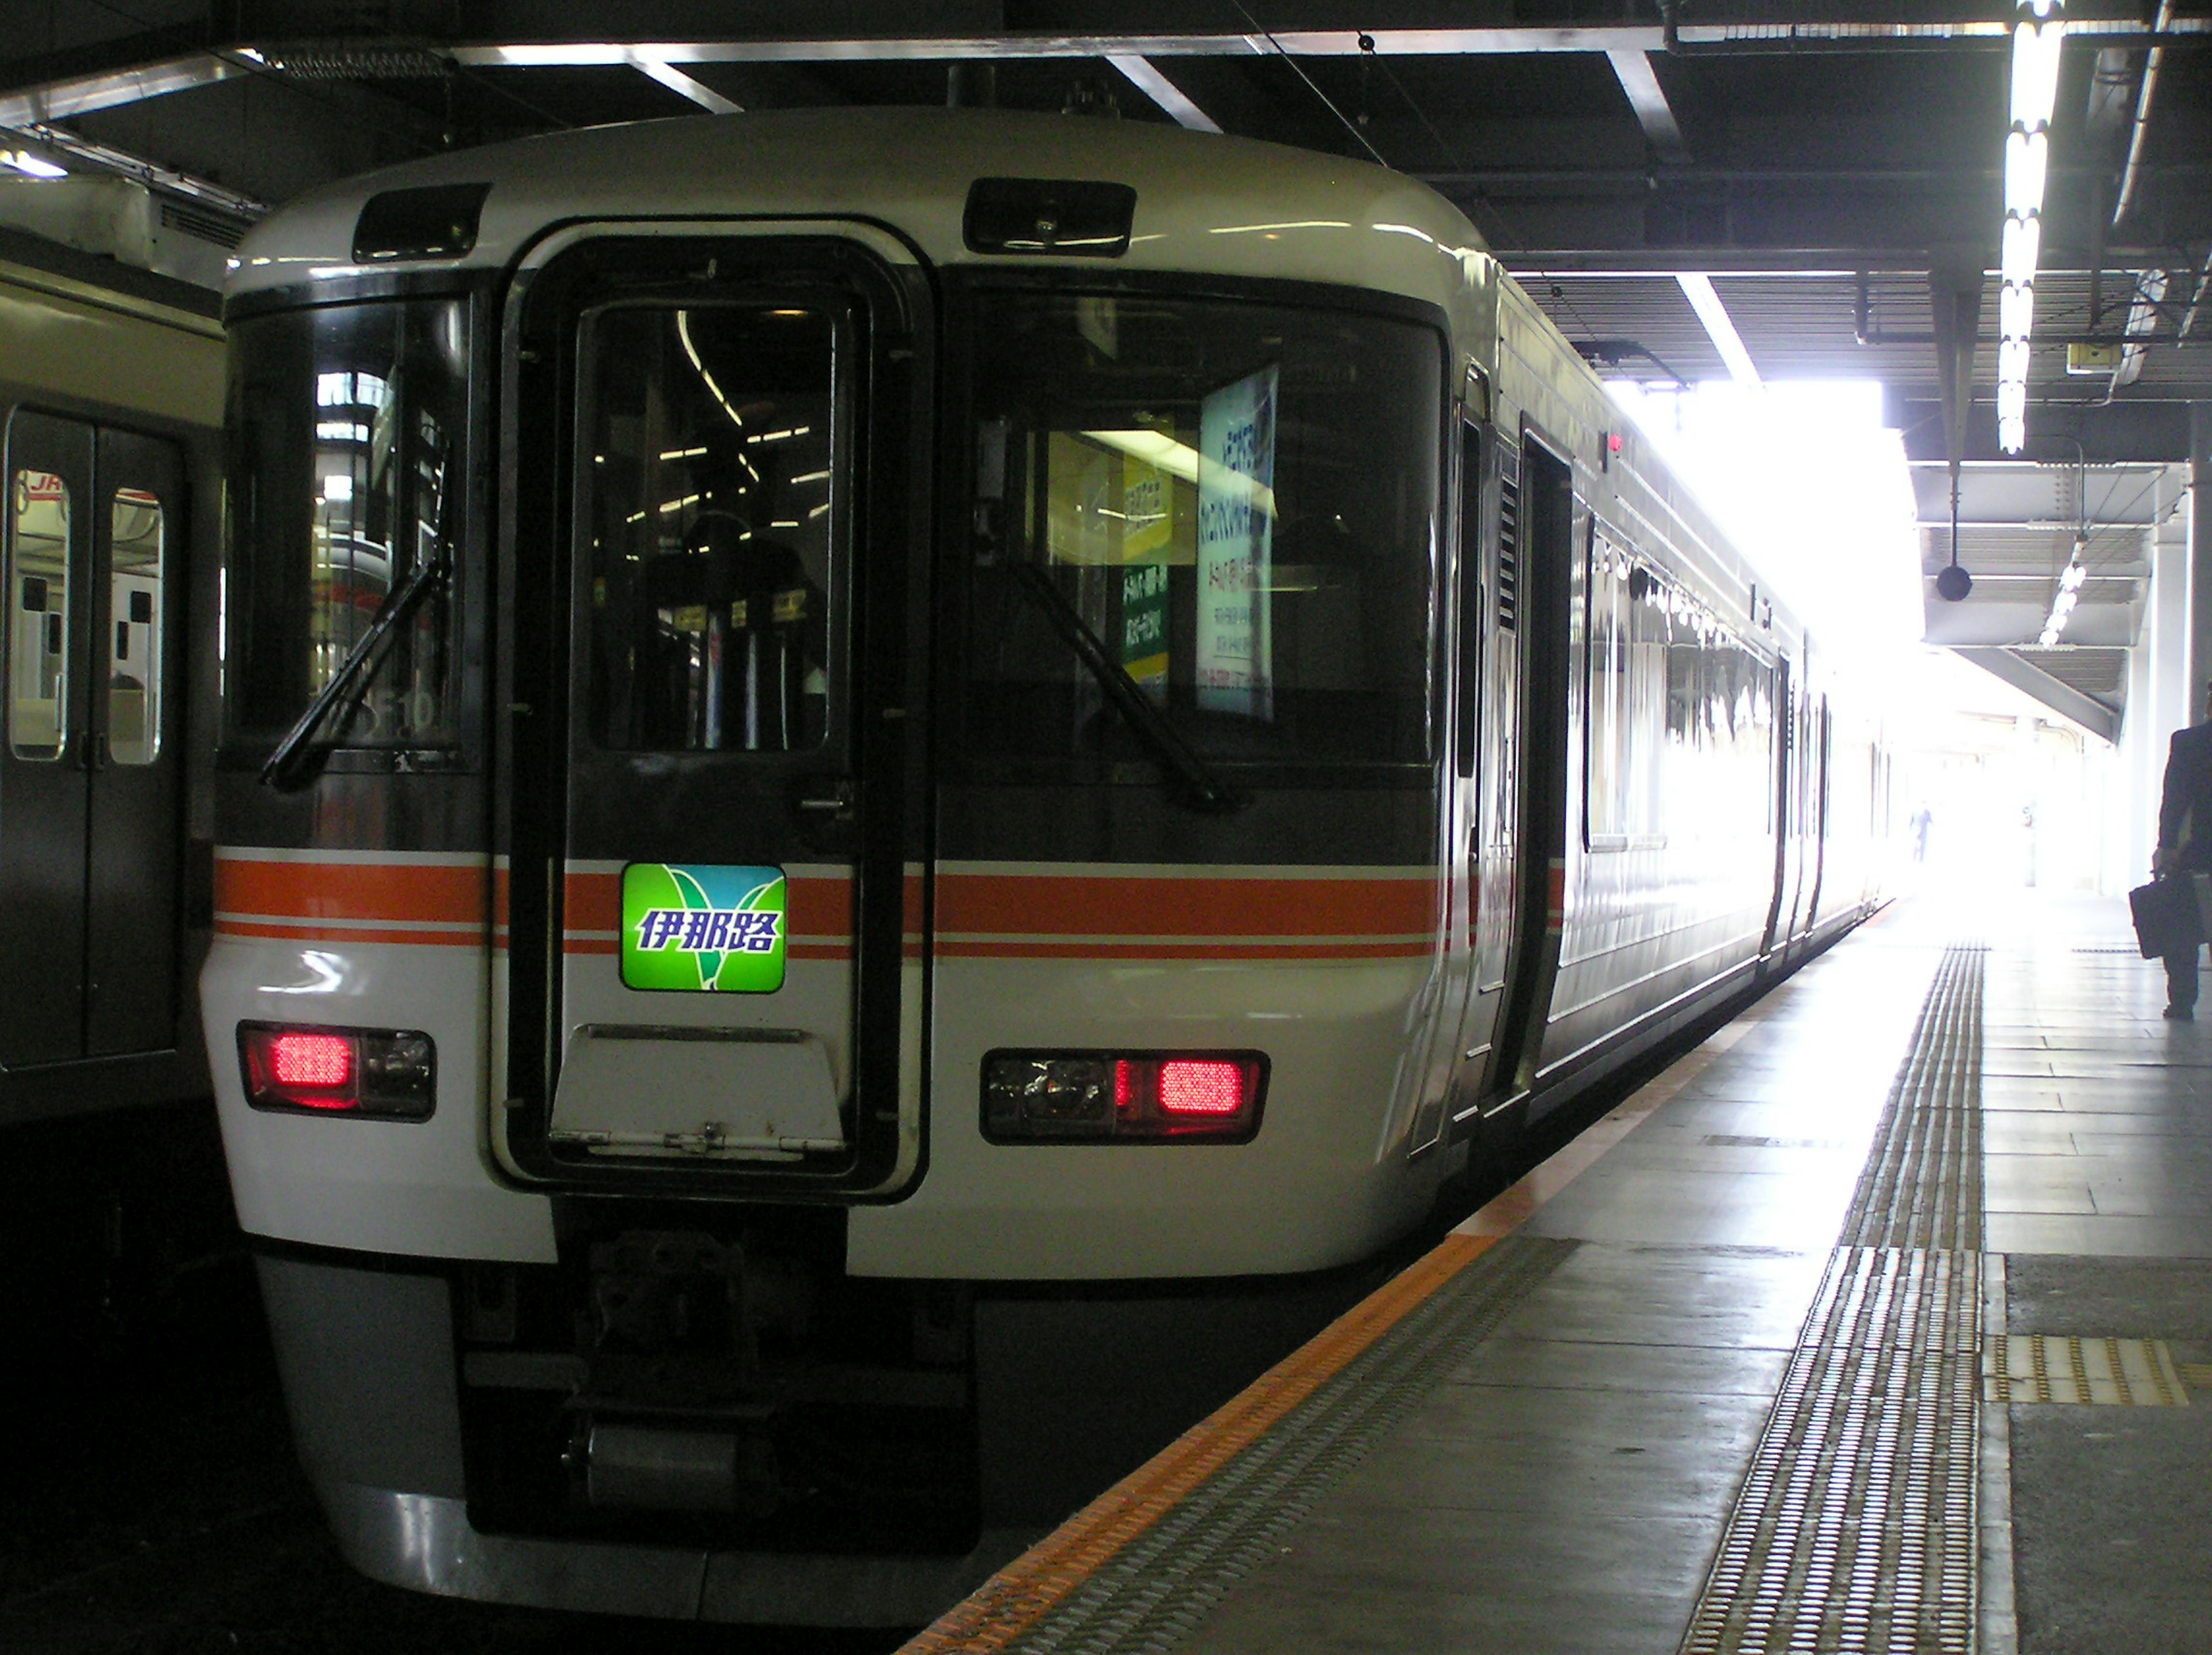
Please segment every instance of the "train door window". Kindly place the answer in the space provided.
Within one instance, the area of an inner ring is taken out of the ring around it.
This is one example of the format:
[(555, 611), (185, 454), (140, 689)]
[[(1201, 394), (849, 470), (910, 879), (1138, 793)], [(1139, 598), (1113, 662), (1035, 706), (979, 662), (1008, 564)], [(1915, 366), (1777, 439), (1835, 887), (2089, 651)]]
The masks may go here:
[(854, 335), (846, 302), (782, 297), (750, 303), (609, 306), (586, 316), (584, 343), (589, 478), (585, 522), (591, 540), (588, 612), (592, 727), (601, 745), (613, 749), (786, 752), (820, 748), (830, 730), (830, 606), (834, 600), (833, 540), (842, 532), (839, 416), (841, 361)]
[(165, 516), (160, 499), (143, 489), (117, 488), (111, 499), (110, 594), (106, 731), (109, 759), (118, 764), (143, 765), (153, 763), (160, 749)]
[(8, 596), (10, 620), (9, 647), (9, 738), (13, 755), (27, 760), (58, 760), (64, 754), (68, 729), (71, 496), (66, 481), (49, 472), (26, 468), (15, 472), (9, 528)]

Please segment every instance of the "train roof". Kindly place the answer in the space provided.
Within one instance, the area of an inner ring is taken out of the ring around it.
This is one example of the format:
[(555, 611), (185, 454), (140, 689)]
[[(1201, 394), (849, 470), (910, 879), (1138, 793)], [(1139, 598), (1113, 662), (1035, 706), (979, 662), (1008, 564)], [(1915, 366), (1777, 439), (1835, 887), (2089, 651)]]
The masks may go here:
[[(1489, 261), (1479, 232), (1434, 190), (1379, 166), (1288, 147), (1148, 123), (999, 111), (912, 109), (808, 110), (689, 118), (580, 130), (453, 153), (375, 172), (309, 194), (264, 222), (241, 245), (228, 289), (230, 297), (356, 278), (369, 270), (496, 269), (508, 265), (552, 224), (578, 220), (744, 216), (822, 216), (869, 219), (893, 226), (936, 265), (1014, 264), (1271, 276), (1364, 287), (1439, 303), (1488, 277)], [(964, 245), (961, 225), (969, 190), (977, 178), (1006, 176), (1121, 181), (1137, 191), (1134, 227), (1127, 253), (1114, 260), (972, 253)], [(368, 198), (389, 189), (489, 183), (475, 248), (464, 258), (359, 266), (351, 255), (356, 222)]]

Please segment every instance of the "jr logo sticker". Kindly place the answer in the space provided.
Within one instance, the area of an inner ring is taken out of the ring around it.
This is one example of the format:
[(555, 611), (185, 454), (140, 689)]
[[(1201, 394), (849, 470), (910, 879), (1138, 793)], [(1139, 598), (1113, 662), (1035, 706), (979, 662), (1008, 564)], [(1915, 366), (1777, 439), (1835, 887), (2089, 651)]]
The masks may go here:
[(635, 863), (623, 870), (621, 975), (624, 985), (633, 989), (773, 994), (782, 987), (786, 970), (787, 885), (778, 867)]

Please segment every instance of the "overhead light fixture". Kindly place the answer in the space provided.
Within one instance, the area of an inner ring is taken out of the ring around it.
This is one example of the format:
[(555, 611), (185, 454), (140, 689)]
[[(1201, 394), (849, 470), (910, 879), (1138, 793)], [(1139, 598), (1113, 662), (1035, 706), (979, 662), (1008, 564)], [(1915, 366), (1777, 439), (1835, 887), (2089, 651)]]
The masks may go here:
[(0, 150), (0, 165), (31, 177), (44, 179), (59, 179), (68, 175), (68, 168), (27, 149)]
[(2057, 644), (2077, 604), (2081, 589), (2086, 580), (2086, 569), (2081, 560), (2087, 548), (2086, 537), (2077, 533), (2066, 569), (2062, 572), (2047, 619), (2038, 638), (2039, 647), (2050, 648)]
[[(2040, 215), (2047, 180), (2050, 123), (2055, 105), (2065, 23), (2059, 13), (2062, 0), (2022, 0), (2013, 36), (2009, 126), (2003, 149), (2005, 212), (2000, 246), (2000, 339), (1997, 401), (1999, 448), (2017, 454), (2025, 447), (2025, 408), (2034, 307), (2034, 278), (2039, 256)], [(2063, 618), (2053, 611), (2057, 627), (2063, 630)]]

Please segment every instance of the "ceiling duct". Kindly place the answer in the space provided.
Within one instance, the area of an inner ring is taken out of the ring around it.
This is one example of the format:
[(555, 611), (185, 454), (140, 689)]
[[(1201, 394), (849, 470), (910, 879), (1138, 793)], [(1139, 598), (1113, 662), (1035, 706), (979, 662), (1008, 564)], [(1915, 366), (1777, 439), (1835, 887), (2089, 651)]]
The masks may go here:
[(453, 61), (444, 51), (421, 41), (331, 40), (263, 46), (258, 54), (266, 67), (304, 81), (337, 82), (385, 80), (441, 79), (453, 72)]

